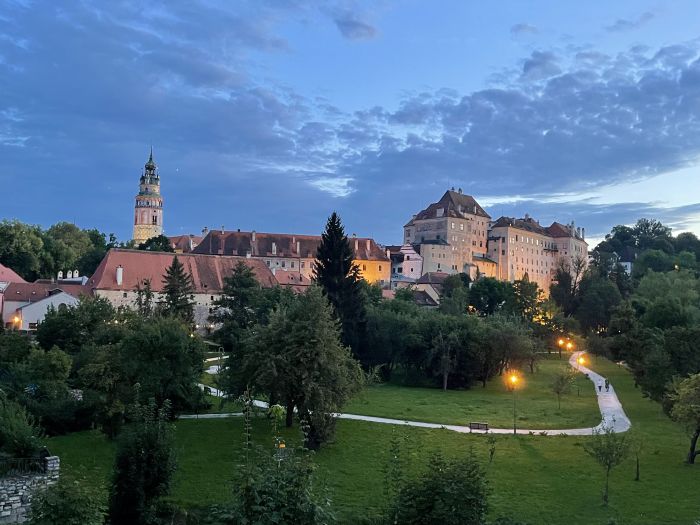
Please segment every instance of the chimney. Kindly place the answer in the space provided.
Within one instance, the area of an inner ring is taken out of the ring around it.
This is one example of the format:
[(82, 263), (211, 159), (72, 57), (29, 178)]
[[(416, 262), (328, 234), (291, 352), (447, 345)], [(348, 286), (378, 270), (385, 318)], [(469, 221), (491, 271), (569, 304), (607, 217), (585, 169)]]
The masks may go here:
[(530, 219), (530, 217), (528, 213), (525, 213), (524, 217), (526, 221)]
[(277, 255), (277, 247), (276, 242), (272, 242), (272, 255)]
[(366, 241), (366, 246), (367, 252), (370, 252), (371, 248), (371, 241), (372, 240), (368, 239)]
[(296, 247), (297, 255), (300, 255), (300, 241), (296, 241)]
[(389, 249), (386, 249), (386, 254), (387, 258), (391, 259), (391, 253)]
[(458, 188), (458, 193), (461, 194), (462, 194), (462, 188)]
[(208, 231), (208, 227), (204, 227), (202, 230), (202, 236), (206, 236), (209, 230)]
[(116, 269), (116, 282), (118, 286), (121, 286), (123, 282), (123, 268), (120, 264)]
[(256, 232), (254, 229), (251, 234), (251, 240), (254, 244), (256, 241)]
[(584, 241), (585, 239), (585, 228), (582, 227), (581, 230), (581, 237)]
[(354, 247), (356, 254), (359, 250), (359, 242), (357, 238), (354, 235), (352, 236), (356, 238), (355, 239)]
[(225, 233), (225, 229), (223, 224), (221, 227), (221, 234), (223, 235)]
[(578, 227), (576, 229), (577, 236), (580, 237), (581, 237), (581, 229), (582, 228)]

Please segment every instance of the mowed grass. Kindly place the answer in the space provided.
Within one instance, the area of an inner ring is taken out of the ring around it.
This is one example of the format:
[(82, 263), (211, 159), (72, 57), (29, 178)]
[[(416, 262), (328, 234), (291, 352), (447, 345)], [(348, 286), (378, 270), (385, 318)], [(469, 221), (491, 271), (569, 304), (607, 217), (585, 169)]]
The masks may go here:
[[(600, 497), (603, 481), (603, 470), (583, 450), (584, 437), (497, 436), (495, 459), (488, 465), (488, 446), (485, 435), (460, 434), (444, 430), (428, 430), (343, 420), (339, 421), (335, 440), (315, 455), (321, 485), (329, 489), (336, 509), (344, 523), (356, 523), (357, 517), (378, 515), (385, 504), (383, 469), (392, 435), (404, 435), (407, 439), (406, 452), (411, 456), (414, 469), (421, 468), (432, 451), (439, 450), (451, 457), (468, 454), (471, 449), (484, 463), (492, 490), (490, 517), (509, 516), (532, 525), (546, 524), (605, 525), (611, 517), (620, 525), (691, 524), (700, 517), (700, 501), (696, 493), (700, 482), (700, 467), (683, 464), (689, 439), (682, 430), (663, 415), (659, 405), (641, 396), (627, 371), (601, 358), (589, 366), (610, 378), (633, 425), (633, 432), (644, 441), (641, 459), (641, 481), (634, 482), (634, 461), (631, 457), (611, 473), (611, 505), (603, 508)], [(243, 436), (241, 418), (221, 420), (179, 421), (175, 427), (179, 465), (172, 494), (173, 501), (188, 507), (197, 507), (228, 500), (232, 490), (232, 479), (242, 463)], [(51, 439), (51, 451), (61, 456), (63, 473), (81, 475), (96, 484), (107, 482), (113, 456), (113, 445), (97, 432), (85, 432)], [(270, 424), (264, 417), (254, 419), (254, 439), (258, 444), (271, 447)], [(289, 443), (298, 439), (298, 430), (284, 431)]]
[[(513, 424), (513, 394), (507, 389), (502, 377), (494, 377), (485, 388), (478, 384), (467, 390), (453, 390), (443, 391), (437, 388), (418, 388), (398, 386), (388, 383), (373, 386), (366, 389), (344, 408), (344, 412), (358, 414), (424, 422), (463, 425), (473, 422), (487, 422), (493, 428), (511, 428)], [(601, 421), (593, 383), (580, 374), (576, 374), (576, 379), (570, 392), (562, 396), (560, 409), (551, 387), (556, 374), (569, 368), (568, 356), (563, 356), (561, 360), (555, 355), (539, 360), (534, 374), (523, 370), (522, 382), (516, 391), (516, 418), (518, 427), (533, 429), (563, 429), (595, 426)]]

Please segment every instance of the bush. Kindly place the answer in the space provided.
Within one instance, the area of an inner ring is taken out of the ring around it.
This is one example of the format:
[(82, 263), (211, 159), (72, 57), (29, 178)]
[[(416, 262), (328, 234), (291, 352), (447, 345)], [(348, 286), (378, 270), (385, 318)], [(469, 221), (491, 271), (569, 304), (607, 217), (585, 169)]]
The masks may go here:
[(173, 474), (175, 470), (174, 437), (172, 426), (169, 422), (169, 403), (164, 403), (164, 408), (159, 411), (152, 401), (147, 407), (137, 405), (134, 411), (135, 422), (126, 427), (119, 438), (115, 460), (109, 510), (110, 520), (113, 525), (142, 525), (159, 523), (158, 517), (162, 510), (162, 499), (169, 494)]
[(50, 486), (45, 490), (38, 493), (33, 497), (30, 514), (29, 525), (103, 525), (106, 512), (104, 496), (86, 488), (75, 481), (68, 481), (62, 478), (57, 484)]
[(18, 458), (26, 458), (36, 456), (40, 448), (40, 430), (33, 419), (22, 406), (15, 402), (10, 400), (0, 390), (0, 455)]
[(426, 525), (438, 523), (442, 525), (484, 525), (487, 508), (488, 487), (484, 472), (472, 452), (467, 457), (454, 460), (447, 460), (437, 453), (432, 456), (425, 471), (418, 479), (405, 483), (398, 493), (392, 513), (396, 518), (395, 522), (404, 525)]

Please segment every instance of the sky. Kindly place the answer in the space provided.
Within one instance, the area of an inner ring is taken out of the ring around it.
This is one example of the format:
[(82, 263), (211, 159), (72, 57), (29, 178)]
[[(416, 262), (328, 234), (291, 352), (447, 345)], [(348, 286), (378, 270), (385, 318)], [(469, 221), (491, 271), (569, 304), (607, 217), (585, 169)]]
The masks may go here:
[(617, 224), (631, 224), (641, 217), (659, 219), (675, 230), (700, 232), (700, 33), (696, 0), (656, 1), (450, 1), (172, 0), (165, 1), (3, 0), (0, 4), (0, 217), (47, 226), (63, 220), (130, 239), (139, 176), (152, 145), (161, 176), (166, 234), (199, 233), (203, 227), (294, 233), (319, 234), (332, 210), (340, 213), (348, 232), (389, 244), (401, 242), (404, 223), (453, 186), (473, 195), (492, 217), (532, 215), (544, 224), (555, 220), (585, 227), (591, 245)]

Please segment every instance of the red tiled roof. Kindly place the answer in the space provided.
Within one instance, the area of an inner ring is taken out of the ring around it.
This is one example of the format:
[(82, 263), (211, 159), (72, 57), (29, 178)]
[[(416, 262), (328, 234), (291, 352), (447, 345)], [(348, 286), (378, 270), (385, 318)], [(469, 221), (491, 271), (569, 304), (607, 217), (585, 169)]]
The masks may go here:
[(0, 265), (0, 282), (23, 283), (27, 282), (24, 279), (11, 269), (1, 264)]
[(296, 292), (303, 292), (313, 283), (310, 279), (299, 272), (291, 271), (285, 271), (277, 269), (274, 273), (275, 278), (280, 285), (284, 287), (290, 288)]
[(557, 222), (553, 222), (552, 225), (546, 228), (548, 234), (552, 237), (573, 237), (572, 233), (568, 227)]
[[(226, 255), (234, 255), (244, 257), (249, 254), (253, 257), (315, 258), (322, 236), (249, 232), (211, 230), (193, 252), (199, 254)], [(372, 239), (353, 237), (349, 239), (356, 260), (377, 260), (388, 261), (385, 251)]]
[(4, 295), (5, 301), (32, 302), (36, 302), (45, 298), (59, 291), (63, 291), (77, 298), (83, 295), (90, 295), (90, 288), (77, 284), (36, 283), (24, 283), (11, 283), (5, 290)]
[(511, 227), (522, 230), (547, 236), (551, 236), (546, 228), (542, 227), (537, 221), (529, 217), (522, 219), (518, 219), (511, 217), (501, 216), (492, 225), (493, 228), (500, 227)]
[(191, 234), (187, 235), (169, 236), (168, 238), (174, 250), (179, 250), (183, 253), (188, 253), (192, 252), (195, 247), (202, 242), (203, 237), (196, 235)]
[[(145, 279), (150, 279), (153, 292), (161, 292), (163, 287), (162, 281), (168, 267), (172, 264), (173, 259), (176, 255), (184, 268), (192, 277), (196, 293), (206, 293), (221, 292), (224, 278), (232, 273), (238, 262), (242, 261), (253, 270), (256, 277), (263, 287), (272, 287), (278, 283), (270, 270), (262, 260), (237, 257), (225, 257), (196, 254), (179, 254), (120, 249), (111, 249), (106, 255), (89, 281), (86, 286), (98, 290), (117, 290), (132, 291)], [(123, 269), (122, 285), (116, 283), (116, 270), (120, 265)]]

